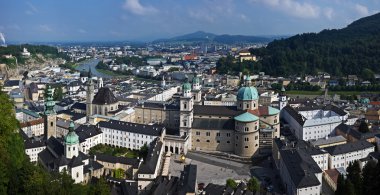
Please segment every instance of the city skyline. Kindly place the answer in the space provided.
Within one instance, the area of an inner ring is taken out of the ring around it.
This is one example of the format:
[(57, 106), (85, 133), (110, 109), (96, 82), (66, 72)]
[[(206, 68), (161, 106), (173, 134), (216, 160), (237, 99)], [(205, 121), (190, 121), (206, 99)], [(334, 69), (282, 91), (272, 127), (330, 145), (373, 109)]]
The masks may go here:
[(380, 1), (373, 0), (365, 1), (344, 1), (338, 0), (330, 1), (324, 0), (312, 1), (304, 0), (300, 1), (288, 0), (245, 0), (241, 1), (231, 0), (199, 0), (195, 1), (173, 0), (152, 1), (146, 0), (120, 0), (108, 2), (102, 1), (61, 1), (57, 2), (45, 1), (26, 1), (22, 0), (14, 2), (0, 1), (1, 12), (0, 31), (4, 34), (7, 41), (22, 42), (45, 41), (149, 41), (161, 38), (168, 38), (194, 32), (200, 30), (217, 34), (262, 35), (290, 35), (307, 32), (318, 32), (324, 29), (342, 28), (357, 19), (377, 13), (380, 7)]

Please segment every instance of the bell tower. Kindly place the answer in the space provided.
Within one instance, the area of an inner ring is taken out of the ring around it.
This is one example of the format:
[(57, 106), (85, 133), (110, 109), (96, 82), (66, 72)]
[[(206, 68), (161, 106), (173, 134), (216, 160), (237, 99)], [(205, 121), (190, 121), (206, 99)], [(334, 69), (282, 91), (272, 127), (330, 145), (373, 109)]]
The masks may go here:
[(48, 85), (47, 88), (47, 94), (45, 94), (46, 99), (45, 100), (45, 109), (43, 114), (44, 120), (44, 134), (46, 139), (49, 139), (51, 136), (56, 137), (56, 113), (54, 109), (55, 103), (53, 100), (53, 94), (52, 89), (50, 85)]
[(74, 125), (73, 121), (71, 121), (69, 127), (69, 131), (64, 140), (65, 140), (65, 154), (66, 158), (70, 159), (74, 157), (74, 156), (78, 157), (79, 153), (79, 136), (75, 133), (74, 129)]
[(182, 95), (180, 98), (180, 126), (179, 128), (181, 137), (182, 136), (189, 136), (189, 148), (191, 148), (191, 131), (193, 119), (193, 107), (194, 103), (193, 98), (191, 92), (191, 85), (187, 80), (182, 86)]
[(194, 75), (192, 82), (192, 90), (194, 98), (194, 104), (199, 105), (203, 104), (202, 103), (201, 96), (202, 91), (201, 93), (201, 88), (199, 76), (198, 78), (197, 75)]
[(94, 96), (94, 84), (92, 78), (91, 68), (90, 67), (88, 74), (87, 86), (86, 97), (86, 122), (89, 123), (90, 119), (90, 115), (91, 117), (94, 113), (93, 112), (93, 108), (92, 103)]
[(286, 87), (282, 86), (281, 91), (279, 97), (279, 106), (280, 112), (287, 104), (287, 97), (285, 92), (285, 88)]

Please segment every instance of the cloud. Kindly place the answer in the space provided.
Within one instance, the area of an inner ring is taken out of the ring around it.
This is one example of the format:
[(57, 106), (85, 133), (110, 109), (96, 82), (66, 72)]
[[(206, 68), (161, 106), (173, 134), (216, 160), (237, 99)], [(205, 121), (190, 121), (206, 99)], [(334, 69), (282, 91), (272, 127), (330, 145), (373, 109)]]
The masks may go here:
[(134, 14), (139, 15), (146, 15), (153, 14), (159, 11), (155, 8), (151, 6), (143, 6), (140, 2), (139, 0), (126, 0), (123, 6), (124, 9), (129, 11)]
[(53, 31), (52, 28), (45, 24), (41, 25), (39, 25), (39, 29), (44, 32), (52, 32)]
[(248, 22), (249, 20), (249, 18), (244, 14), (240, 14), (239, 17), (242, 21)]
[(30, 2), (26, 2), (27, 5), (29, 9), (24, 12), (29, 15), (33, 15), (37, 13), (38, 13), (38, 9), (31, 3)]
[(318, 18), (320, 15), (320, 7), (307, 2), (300, 2), (293, 0), (250, 0), (251, 2), (256, 3), (264, 4), (265, 5), (281, 11), (289, 15), (300, 18)]
[(325, 8), (323, 12), (324, 12), (324, 16), (330, 20), (332, 19), (335, 14), (333, 9), (329, 7)]
[(87, 33), (87, 31), (83, 29), (78, 29), (78, 32), (83, 34)]
[(189, 16), (195, 19), (196, 19), (209, 22), (209, 23), (213, 23), (215, 19), (214, 16), (213, 16), (208, 12), (200, 10), (190, 10), (189, 12)]
[(361, 16), (368, 16), (370, 14), (368, 8), (366, 6), (359, 4), (355, 4), (354, 7), (354, 9), (357, 13), (358, 14)]

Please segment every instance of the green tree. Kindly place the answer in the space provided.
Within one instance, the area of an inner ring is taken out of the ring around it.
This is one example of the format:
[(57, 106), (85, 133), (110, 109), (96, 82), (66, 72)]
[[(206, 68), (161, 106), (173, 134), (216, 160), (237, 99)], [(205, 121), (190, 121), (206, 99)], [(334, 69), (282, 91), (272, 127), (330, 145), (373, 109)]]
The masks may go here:
[(359, 126), (358, 130), (363, 133), (365, 133), (369, 132), (369, 128), (367, 123), (363, 120), (362, 120)]
[(348, 178), (345, 183), (345, 193), (343, 194), (348, 195), (356, 195), (355, 191), (357, 190), (353, 184)]
[(116, 178), (120, 179), (125, 178), (125, 174), (124, 173), (125, 171), (123, 169), (119, 168), (118, 169), (114, 169), (113, 172), (113, 177)]
[(256, 192), (260, 190), (260, 187), (258, 182), (256, 178), (252, 177), (248, 182), (247, 185), (247, 189), (253, 192)]
[(62, 87), (56, 87), (54, 91), (53, 97), (54, 101), (61, 101), (63, 99), (63, 95), (64, 96)]
[(148, 151), (149, 149), (147, 145), (148, 144), (144, 144), (140, 149), (139, 153), (139, 157), (144, 159), (145, 161), (147, 154), (148, 156)]
[(89, 192), (88, 194), (105, 195), (111, 194), (110, 193), (110, 188), (108, 184), (107, 184), (105, 179), (102, 176), (96, 183), (95, 185), (90, 186)]
[[(360, 165), (358, 161), (353, 161), (355, 162), (351, 163), (350, 164), (347, 168), (347, 180), (349, 180), (352, 184), (353, 185), (355, 190), (355, 194), (359, 195), (360, 193), (361, 195), (363, 181), (362, 180), (361, 170)], [(347, 185), (346, 187), (348, 188)]]
[(343, 175), (341, 173), (338, 177), (337, 184), (337, 188), (335, 192), (335, 195), (345, 195), (345, 180)]
[(232, 188), (232, 189), (236, 189), (237, 188), (237, 184), (235, 180), (231, 179), (227, 179), (226, 182), (226, 186)]
[(377, 175), (376, 166), (376, 162), (372, 160), (368, 162), (367, 163), (364, 167), (362, 172), (363, 182), (366, 186), (364, 187), (363, 188), (362, 194), (373, 194), (374, 191), (376, 187), (376, 183), (374, 182), (376, 179)]

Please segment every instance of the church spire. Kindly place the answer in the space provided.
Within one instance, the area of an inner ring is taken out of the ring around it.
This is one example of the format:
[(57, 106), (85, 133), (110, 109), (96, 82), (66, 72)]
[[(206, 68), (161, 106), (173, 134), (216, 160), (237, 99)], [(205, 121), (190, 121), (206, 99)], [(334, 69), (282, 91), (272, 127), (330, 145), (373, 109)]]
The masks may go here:
[(47, 88), (47, 92), (45, 102), (45, 109), (44, 114), (46, 115), (55, 114), (54, 105), (55, 107), (55, 102), (53, 100), (53, 94), (52, 89), (50, 85), (48, 85)]

